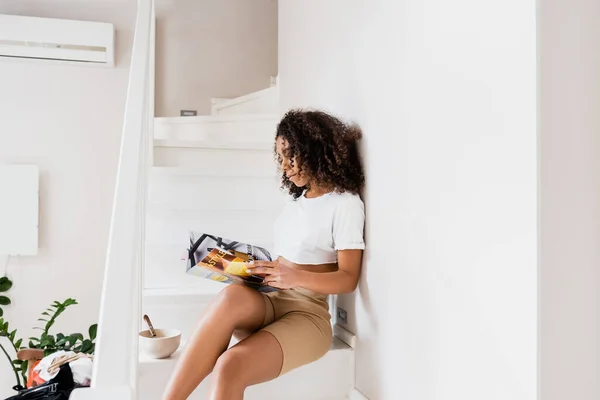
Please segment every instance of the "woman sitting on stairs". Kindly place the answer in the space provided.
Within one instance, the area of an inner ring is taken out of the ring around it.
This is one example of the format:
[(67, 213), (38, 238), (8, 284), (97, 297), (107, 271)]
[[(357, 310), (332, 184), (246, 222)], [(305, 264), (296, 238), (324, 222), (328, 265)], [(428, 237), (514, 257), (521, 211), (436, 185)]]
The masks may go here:
[[(357, 147), (361, 134), (359, 128), (345, 124), (337, 118), (320, 111), (291, 110), (278, 124), (275, 142), (276, 154), (282, 176), (282, 187), (288, 191), (291, 198), (275, 224), (275, 252), (279, 257), (273, 262), (254, 262), (252, 273), (264, 276), (266, 284), (283, 290), (263, 294), (242, 285), (228, 285), (218, 296), (200, 320), (177, 365), (164, 395), (165, 400), (186, 399), (207, 375), (212, 374), (208, 399), (225, 400), (243, 399), (244, 391), (248, 386), (271, 380), (291, 370), (315, 361), (327, 353), (333, 339), (326, 295), (353, 292), (359, 280), (363, 248), (364, 206), (358, 194), (365, 182)], [(228, 350), (232, 335), (245, 338)]]

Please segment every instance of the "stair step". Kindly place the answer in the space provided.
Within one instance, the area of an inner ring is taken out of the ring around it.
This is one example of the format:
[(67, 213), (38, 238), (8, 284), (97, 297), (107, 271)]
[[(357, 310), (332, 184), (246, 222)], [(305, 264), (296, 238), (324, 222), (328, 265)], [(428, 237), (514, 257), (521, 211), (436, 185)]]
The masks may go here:
[[(248, 400), (338, 400), (346, 399), (353, 386), (354, 376), (354, 351), (334, 337), (331, 350), (321, 359), (313, 363), (297, 369), (272, 381), (250, 387), (246, 391), (244, 398)], [(181, 349), (169, 358), (162, 360), (156, 360), (140, 355), (139, 376), (140, 398), (147, 400), (160, 399), (170, 375), (181, 352)], [(197, 400), (205, 400), (210, 378), (210, 375), (196, 390), (188, 399)]]
[(273, 151), (273, 145), (272, 141), (266, 142), (219, 142), (207, 140), (190, 140), (168, 139), (154, 139), (154, 147), (177, 148), (209, 149), (219, 149), (242, 150)]

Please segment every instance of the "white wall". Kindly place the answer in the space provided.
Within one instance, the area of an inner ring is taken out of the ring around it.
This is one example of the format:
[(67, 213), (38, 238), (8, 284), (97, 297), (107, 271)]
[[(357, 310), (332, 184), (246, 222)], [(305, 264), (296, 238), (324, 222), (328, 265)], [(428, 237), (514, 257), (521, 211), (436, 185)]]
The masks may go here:
[[(113, 69), (63, 65), (41, 62), (0, 59), (0, 163), (35, 164), (40, 167), (40, 248), (38, 257), (12, 258), (8, 273), (14, 281), (14, 289), (9, 292), (14, 304), (5, 309), (7, 318), (23, 337), (29, 337), (40, 313), (54, 300), (63, 300), (69, 297), (76, 298), (80, 303), (61, 316), (55, 331), (87, 332), (87, 326), (97, 321), (108, 233), (124, 108), (135, 13), (135, 1), (112, 2), (26, 1), (0, 2), (0, 13), (113, 22), (117, 28), (117, 66)], [(4, 358), (0, 356), (0, 399), (8, 396), (14, 381)]]
[(277, 0), (157, 0), (156, 97), (156, 116), (179, 116), (181, 109), (198, 110), (199, 114), (211, 114), (210, 97), (234, 97), (268, 87), (270, 83), (270, 76), (277, 76)]
[(357, 295), (340, 301), (354, 313), (349, 325), (358, 333), (356, 386), (373, 400), (471, 400), (532, 400), (536, 397), (537, 271), (535, 21), (535, 1), (515, 0), (499, 2), (472, 0), (327, 1), (285, 1), (279, 3), (279, 69), (283, 107), (307, 106), (322, 107), (360, 123), (366, 133), (362, 145), (366, 168), (367, 249), (363, 274)]
[(541, 388), (541, 400), (595, 400), (600, 398), (600, 3), (596, 0), (541, 0), (540, 5), (540, 61), (541, 192)]

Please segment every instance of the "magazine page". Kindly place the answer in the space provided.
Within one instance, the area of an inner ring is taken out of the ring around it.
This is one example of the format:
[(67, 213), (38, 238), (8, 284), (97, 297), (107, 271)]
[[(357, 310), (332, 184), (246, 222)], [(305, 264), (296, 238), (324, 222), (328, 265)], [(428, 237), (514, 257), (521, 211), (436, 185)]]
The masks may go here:
[(270, 292), (278, 289), (264, 285), (263, 277), (251, 274), (245, 271), (248, 264), (258, 260), (273, 261), (269, 251), (261, 247), (230, 240), (204, 233), (190, 232), (190, 247), (188, 251), (187, 273), (204, 278), (228, 284), (242, 284), (263, 292)]

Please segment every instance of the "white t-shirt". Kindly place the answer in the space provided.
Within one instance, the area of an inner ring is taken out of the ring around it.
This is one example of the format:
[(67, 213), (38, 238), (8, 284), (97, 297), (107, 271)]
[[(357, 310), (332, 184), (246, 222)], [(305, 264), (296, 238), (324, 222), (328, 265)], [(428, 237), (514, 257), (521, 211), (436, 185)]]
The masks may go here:
[(365, 245), (363, 237), (365, 216), (363, 203), (359, 196), (348, 192), (342, 193), (331, 192), (315, 198), (307, 198), (302, 195), (296, 200), (290, 200), (275, 223), (274, 253), (296, 264), (325, 264), (337, 262), (337, 250), (354, 249), (364, 249)]

